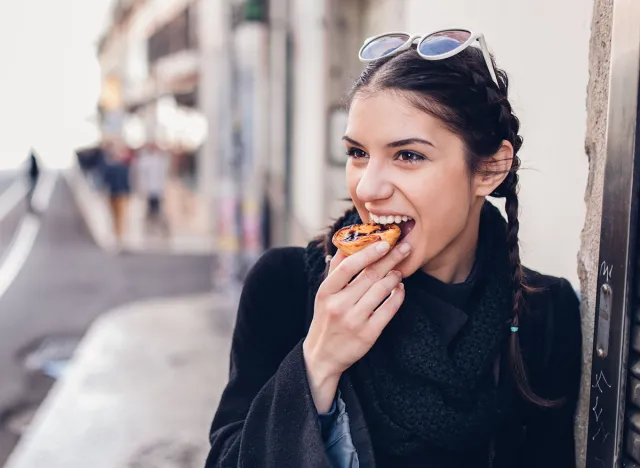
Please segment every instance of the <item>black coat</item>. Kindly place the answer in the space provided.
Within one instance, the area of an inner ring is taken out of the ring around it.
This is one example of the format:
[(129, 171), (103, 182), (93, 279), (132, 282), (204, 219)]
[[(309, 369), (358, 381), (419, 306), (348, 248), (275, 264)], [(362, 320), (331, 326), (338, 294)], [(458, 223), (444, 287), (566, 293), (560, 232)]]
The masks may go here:
[[(258, 262), (248, 276), (242, 293), (232, 343), (229, 382), (223, 394), (211, 428), (211, 449), (205, 468), (332, 468), (325, 454), (317, 415), (307, 380), (302, 350), (302, 342), (307, 332), (314, 304), (305, 270), (302, 248), (289, 247), (270, 250)], [(533, 388), (540, 396), (551, 399), (566, 398), (565, 404), (559, 409), (543, 409), (524, 403), (506, 378), (499, 391), (503, 396), (517, 401), (496, 435), (493, 468), (570, 468), (575, 466), (574, 443), (574, 416), (579, 390), (581, 363), (581, 332), (578, 300), (568, 281), (527, 271), (530, 285), (539, 288), (539, 292), (527, 296), (528, 313), (520, 322), (520, 339)], [(352, 436), (362, 468), (374, 467), (373, 451), (364, 416), (346, 371), (339, 386), (349, 415)], [(506, 367), (504, 358), (501, 366)]]

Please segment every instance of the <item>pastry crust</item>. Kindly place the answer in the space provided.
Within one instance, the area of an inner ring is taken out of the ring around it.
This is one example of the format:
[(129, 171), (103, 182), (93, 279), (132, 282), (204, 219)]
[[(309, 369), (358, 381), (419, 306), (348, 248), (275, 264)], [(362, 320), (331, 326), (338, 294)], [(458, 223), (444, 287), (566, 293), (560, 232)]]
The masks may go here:
[(382, 240), (387, 241), (393, 249), (401, 234), (401, 229), (395, 224), (382, 225), (373, 223), (367, 224), (358, 224), (345, 227), (337, 231), (334, 235), (332, 241), (335, 246), (347, 256), (351, 255), (378, 241)]

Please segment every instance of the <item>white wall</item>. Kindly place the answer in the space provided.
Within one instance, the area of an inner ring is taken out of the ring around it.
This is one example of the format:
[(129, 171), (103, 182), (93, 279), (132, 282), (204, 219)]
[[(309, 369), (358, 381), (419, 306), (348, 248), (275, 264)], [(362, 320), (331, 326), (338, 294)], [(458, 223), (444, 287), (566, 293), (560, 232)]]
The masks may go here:
[[(588, 171), (588, 162), (584, 150), (586, 123), (586, 90), (588, 79), (588, 56), (592, 2), (583, 0), (483, 0), (404, 0), (404, 29), (411, 33), (427, 32), (446, 27), (462, 27), (483, 32), (499, 66), (507, 71), (511, 79), (511, 101), (522, 124), (521, 133), (524, 137), (524, 144), (520, 154), (525, 170), (521, 170), (521, 241), (523, 261), (530, 267), (546, 273), (567, 277), (577, 288), (577, 256), (585, 213), (584, 196)], [(382, 8), (369, 12), (375, 16), (367, 23), (381, 29), (365, 31), (367, 35), (397, 28), (397, 21), (391, 18), (387, 25), (383, 19), (390, 15)]]
[(362, 18), (364, 33), (364, 37), (361, 37), (360, 46), (365, 38), (380, 32), (393, 31), (402, 31), (405, 24), (405, 20), (406, 0), (396, 1), (398, 0), (364, 0), (364, 8), (362, 14)]

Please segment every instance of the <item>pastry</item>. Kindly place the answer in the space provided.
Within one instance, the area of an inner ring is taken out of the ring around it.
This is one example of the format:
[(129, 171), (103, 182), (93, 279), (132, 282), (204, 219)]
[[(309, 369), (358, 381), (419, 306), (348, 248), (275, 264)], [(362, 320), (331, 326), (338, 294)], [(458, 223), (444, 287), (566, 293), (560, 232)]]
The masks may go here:
[(358, 224), (345, 227), (337, 231), (333, 236), (332, 241), (335, 246), (347, 256), (351, 255), (378, 241), (383, 240), (388, 242), (392, 249), (402, 234), (399, 226), (395, 224), (387, 224), (383, 225), (374, 223), (367, 224)]

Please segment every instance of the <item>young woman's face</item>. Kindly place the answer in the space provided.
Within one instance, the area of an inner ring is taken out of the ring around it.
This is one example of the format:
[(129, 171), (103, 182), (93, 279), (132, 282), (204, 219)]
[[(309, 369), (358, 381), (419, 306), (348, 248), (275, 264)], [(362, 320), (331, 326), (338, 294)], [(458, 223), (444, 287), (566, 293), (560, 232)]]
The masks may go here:
[[(477, 177), (470, 173), (466, 161), (463, 141), (448, 129), (437, 119), (409, 104), (399, 93), (380, 91), (371, 95), (357, 96), (351, 104), (344, 142), (349, 156), (346, 171), (348, 189), (363, 222), (380, 222), (379, 216), (408, 216), (416, 222), (412, 229), (406, 234), (412, 222), (403, 228), (403, 240), (412, 246), (411, 254), (398, 268), (406, 277), (437, 259), (461, 237), (470, 237), (464, 233), (474, 228), (477, 236), (477, 221), (482, 190), (478, 190)], [(475, 227), (471, 226), (471, 219), (475, 219)]]

